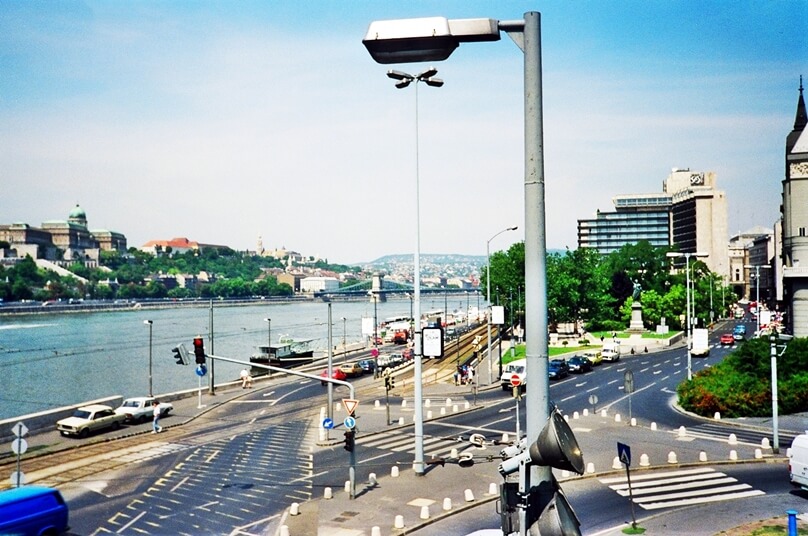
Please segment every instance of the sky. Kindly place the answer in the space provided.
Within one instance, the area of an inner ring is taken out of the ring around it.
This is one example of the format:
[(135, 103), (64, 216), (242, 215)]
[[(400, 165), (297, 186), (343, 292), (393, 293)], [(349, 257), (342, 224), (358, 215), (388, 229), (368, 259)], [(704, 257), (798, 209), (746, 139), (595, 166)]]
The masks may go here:
[[(134, 248), (150, 240), (183, 237), (203, 243), (255, 250), (260, 236), (266, 249), (284, 248), (346, 265), (382, 257), (416, 250), (416, 182), (419, 186), (420, 252), (483, 255), (524, 239), (524, 175), (523, 54), (505, 32), (497, 43), (463, 43), (448, 60), (431, 64), (380, 65), (374, 62), (361, 42), (371, 21), (421, 17), (521, 19), (528, 10), (541, 12), (543, 120), (547, 248), (577, 248), (577, 221), (612, 209), (614, 195), (659, 192), (672, 167), (717, 172), (717, 188), (727, 193), (730, 235), (758, 225), (771, 228), (778, 217), (784, 172), (784, 142), (794, 123), (800, 75), (808, 76), (808, 1), (714, 1), (416, 1), (75, 1), (1, 0), (0, 5), (0, 223), (64, 220), (77, 203), (86, 211), (89, 228), (122, 232)], [(391, 68), (416, 74), (434, 65), (445, 86), (397, 89), (385, 73)], [(493, 236), (512, 225), (520, 229)]]

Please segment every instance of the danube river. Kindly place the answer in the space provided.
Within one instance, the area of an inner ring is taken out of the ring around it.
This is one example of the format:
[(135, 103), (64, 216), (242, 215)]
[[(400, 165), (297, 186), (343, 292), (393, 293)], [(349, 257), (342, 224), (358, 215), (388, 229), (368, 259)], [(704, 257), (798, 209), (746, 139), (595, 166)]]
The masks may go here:
[[(116, 395), (127, 397), (148, 395), (149, 382), (150, 327), (144, 321), (151, 320), (152, 385), (155, 395), (198, 387), (199, 379), (193, 366), (177, 366), (171, 349), (181, 342), (193, 353), (192, 338), (198, 335), (204, 336), (207, 353), (247, 361), (258, 345), (266, 345), (270, 333), (274, 345), (283, 334), (299, 339), (311, 339), (313, 348), (324, 354), (328, 346), (328, 304), (315, 302), (224, 307), (216, 307), (214, 302), (212, 316), (209, 308), (184, 308), (151, 310), (137, 309), (116, 312), (10, 316), (0, 318), (0, 375), (3, 379), (0, 394), (0, 420)], [(362, 340), (361, 329), (363, 317), (374, 318), (374, 305), (369, 302), (336, 302), (331, 304), (333, 345), (341, 345), (344, 336), (348, 345)], [(444, 304), (444, 297), (421, 297), (421, 312), (445, 308), (451, 311), (478, 307), (477, 297), (473, 296), (474, 303), (468, 303), (468, 297), (453, 296)], [(379, 321), (392, 316), (410, 314), (411, 301), (404, 299), (379, 303), (375, 313)], [(242, 366), (220, 361), (214, 364), (216, 383), (235, 380)], [(209, 340), (211, 315), (213, 328), (213, 352)], [(201, 383), (206, 389), (208, 380), (206, 376)]]

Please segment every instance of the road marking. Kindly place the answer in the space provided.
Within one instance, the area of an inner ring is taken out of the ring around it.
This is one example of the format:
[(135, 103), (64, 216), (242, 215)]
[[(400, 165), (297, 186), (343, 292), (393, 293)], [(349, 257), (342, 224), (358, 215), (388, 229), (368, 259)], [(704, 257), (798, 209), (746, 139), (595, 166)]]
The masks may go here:
[(214, 450), (210, 455), (205, 461), (205, 463), (211, 463), (218, 455), (221, 451), (219, 450)]
[(139, 520), (142, 517), (147, 513), (146, 511), (142, 511), (136, 516), (128, 523), (115, 532), (119, 534), (124, 531)]

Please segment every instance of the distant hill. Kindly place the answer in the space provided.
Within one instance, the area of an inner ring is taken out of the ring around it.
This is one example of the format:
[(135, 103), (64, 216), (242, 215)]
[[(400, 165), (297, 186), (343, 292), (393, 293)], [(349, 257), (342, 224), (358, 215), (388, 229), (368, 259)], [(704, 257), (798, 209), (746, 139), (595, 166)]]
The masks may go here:
[[(427, 254), (421, 253), (420, 258), (421, 263), (444, 264), (486, 264), (486, 256), (481, 255), (443, 254)], [(373, 261), (361, 263), (355, 263), (365, 266), (380, 266), (394, 264), (404, 264), (413, 262), (413, 253), (407, 253), (405, 254), (396, 254), (386, 255)]]

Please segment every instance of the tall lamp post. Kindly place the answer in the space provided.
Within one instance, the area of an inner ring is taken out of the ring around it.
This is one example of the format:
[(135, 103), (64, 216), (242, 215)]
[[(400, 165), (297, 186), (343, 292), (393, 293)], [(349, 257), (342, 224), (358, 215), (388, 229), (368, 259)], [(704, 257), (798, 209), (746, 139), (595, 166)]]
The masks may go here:
[(153, 395), (153, 375), (152, 362), (153, 364), (152, 355), (152, 344), (153, 340), (152, 336), (153, 320), (144, 320), (144, 324), (149, 325), (149, 392), (149, 396), (152, 397)]
[(342, 342), (343, 358), (343, 362), (346, 362), (347, 358), (346, 341), (346, 323), (347, 319), (346, 317), (342, 317), (341, 319), (343, 323), (343, 337)]
[[(488, 239), (486, 244), (487, 264), (487, 271), (486, 275), (487, 283), (487, 301), (488, 305), (487, 326), (487, 351), (488, 365), (487, 384), (492, 385), (492, 360), (491, 347), (492, 343), (491, 336), (491, 318), (492, 314), (491, 293), (491, 276), (490, 253), (490, 244), (492, 240), (501, 234), (518, 229), (518, 226), (512, 226), (498, 232)], [(499, 368), (501, 373), (502, 364), (500, 360)]]
[(690, 277), (689, 263), (690, 257), (695, 257), (699, 258), (708, 256), (708, 253), (673, 252), (669, 252), (665, 255), (670, 258), (677, 258), (684, 257), (686, 261), (686, 289), (687, 311), (686, 319), (687, 325), (687, 379), (692, 380), (692, 330), (691, 307), (691, 300)]
[(413, 267), (414, 279), (413, 317), (414, 321), (414, 390), (415, 406), (414, 416), (415, 458), (413, 466), (416, 475), (423, 475), (425, 471), (423, 436), (422, 376), (421, 353), (422, 355), (420, 297), (420, 211), (419, 158), (418, 94), (418, 83), (422, 82), (432, 87), (441, 87), (444, 82), (440, 79), (434, 77), (438, 71), (434, 68), (430, 68), (418, 74), (414, 75), (394, 70), (389, 70), (386, 76), (397, 81), (394, 86), (399, 89), (405, 88), (414, 82), (415, 90), (415, 201), (415, 246)]
[[(264, 321), (267, 322), (268, 328), (268, 339), (267, 354), (267, 358), (269, 361), (271, 354), (271, 318), (264, 318)], [(271, 372), (268, 373), (271, 375)]]
[(760, 269), (767, 269), (771, 267), (767, 265), (744, 265), (744, 268), (749, 269), (755, 269), (756, 293), (756, 317), (757, 323), (756, 336), (759, 335), (760, 329), (760, 313), (761, 309), (759, 292), (760, 288)]

